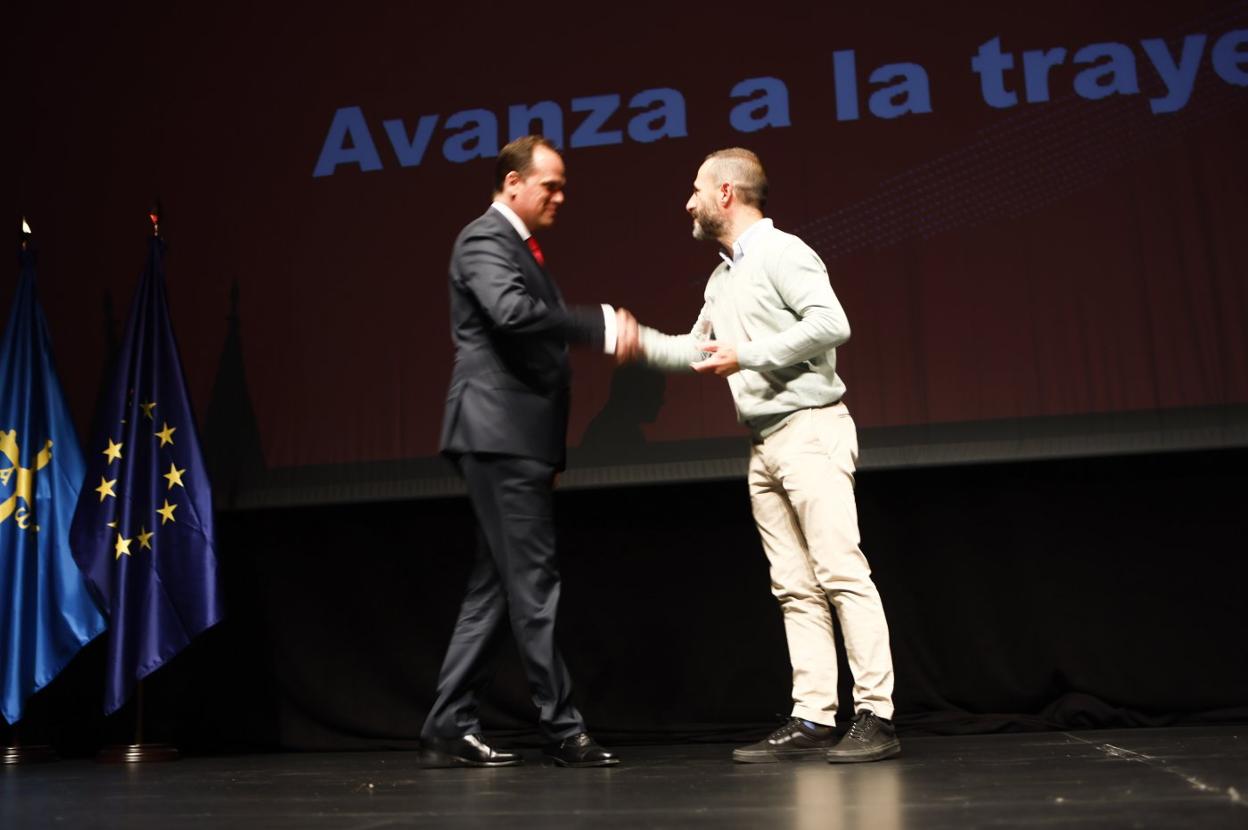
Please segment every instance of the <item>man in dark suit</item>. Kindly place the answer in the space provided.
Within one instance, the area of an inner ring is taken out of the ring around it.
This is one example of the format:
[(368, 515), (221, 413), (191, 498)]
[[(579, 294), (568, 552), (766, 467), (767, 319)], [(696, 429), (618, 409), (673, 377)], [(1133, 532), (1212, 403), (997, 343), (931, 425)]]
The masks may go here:
[(497, 158), (493, 204), (459, 233), (450, 262), (451, 324), (456, 351), (441, 440), (441, 451), (455, 461), (466, 483), (479, 528), (475, 562), (439, 679), (436, 701), (422, 729), (422, 762), (428, 766), (508, 766), (523, 762), (519, 754), (494, 749), (482, 740), (477, 711), (479, 693), (488, 680), (492, 654), (509, 620), (543, 728), (551, 742), (544, 753), (561, 766), (607, 766), (619, 761), (587, 734), (584, 721), (570, 699), (571, 680), (553, 636), (560, 589), (552, 511), (554, 478), (564, 465), (570, 377), (567, 344), (588, 344), (625, 357), (636, 348), (637, 322), (623, 309), (566, 307), (532, 233), (551, 227), (564, 200), (565, 171), (561, 156), (547, 139), (530, 135), (507, 144)]

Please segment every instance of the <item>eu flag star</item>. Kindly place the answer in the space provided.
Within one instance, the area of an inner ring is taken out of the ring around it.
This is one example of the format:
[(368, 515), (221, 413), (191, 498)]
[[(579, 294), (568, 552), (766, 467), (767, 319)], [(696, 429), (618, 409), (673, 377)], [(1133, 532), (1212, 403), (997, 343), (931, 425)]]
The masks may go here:
[(108, 480), (101, 476), (101, 485), (93, 489), (100, 494), (100, 502), (103, 502), (106, 497), (116, 497), (113, 487), (116, 483), (118, 479)]
[(171, 463), (169, 472), (162, 476), (168, 480), (168, 485), (167, 489), (171, 490), (174, 485), (185, 487), (181, 479), (182, 474), (186, 472), (186, 468), (178, 469), (175, 464)]
[(173, 516), (174, 511), (178, 505), (176, 504), (170, 504), (168, 500), (164, 499), (164, 507), (155, 511), (162, 516), (162, 526), (169, 521), (176, 521)]
[(173, 444), (172, 435), (176, 429), (175, 427), (171, 427), (165, 422), (162, 430), (154, 434), (156, 437), (160, 438), (160, 447), (162, 448), (169, 444)]
[(107, 456), (110, 464), (123, 457), (121, 451), (123, 444), (114, 442), (110, 437), (108, 441), (109, 446), (102, 453)]

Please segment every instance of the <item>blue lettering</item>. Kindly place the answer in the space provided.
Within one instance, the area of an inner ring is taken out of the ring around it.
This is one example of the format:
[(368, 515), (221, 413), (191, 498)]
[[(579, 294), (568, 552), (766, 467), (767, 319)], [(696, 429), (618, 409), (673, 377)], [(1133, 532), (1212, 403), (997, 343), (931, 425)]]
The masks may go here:
[(857, 120), (859, 116), (859, 110), (855, 57), (853, 50), (835, 51), (833, 55), (837, 121)]
[(1212, 62), (1215, 72), (1227, 83), (1237, 86), (1248, 86), (1248, 72), (1241, 67), (1248, 62), (1248, 52), (1241, 48), (1248, 43), (1248, 30), (1241, 29), (1229, 32), (1219, 38), (1212, 51)]
[[(337, 110), (332, 120), (312, 177), (328, 176), (334, 173), (339, 164), (357, 164), (362, 171), (375, 171), (383, 168), (360, 107), (344, 107)], [(350, 147), (345, 143), (350, 139)]]
[(1053, 66), (1061, 64), (1065, 60), (1066, 52), (1064, 48), (1059, 47), (1051, 49), (1027, 51), (1023, 53), (1023, 62), (1026, 97), (1028, 102), (1044, 102), (1050, 99), (1048, 79), (1049, 71)]
[(472, 109), (455, 113), (446, 120), (445, 125), (447, 129), (456, 129), (471, 124), (472, 126), (448, 137), (443, 143), (443, 154), (450, 162), (463, 163), (475, 158), (488, 158), (497, 156), (499, 150), (497, 141), (498, 131), (497, 121), (493, 113), (483, 109)]
[(589, 114), (573, 133), (570, 139), (571, 148), (599, 146), (623, 143), (623, 132), (618, 130), (606, 131), (599, 131), (610, 116), (618, 109), (620, 102), (620, 95), (609, 95), (582, 97), (571, 100), (572, 112), (588, 112)]
[[(509, 141), (531, 134), (539, 134), (545, 136), (558, 148), (562, 148), (563, 124), (563, 116), (561, 108), (555, 102), (547, 100), (530, 106), (522, 105), (513, 105), (509, 107), (508, 115), (509, 129)], [(533, 133), (531, 126), (536, 119), (540, 124), (540, 129)]]
[(436, 115), (424, 115), (418, 121), (414, 136), (409, 142), (404, 124), (401, 119), (385, 120), (383, 124), (401, 167), (418, 166), (422, 160), (431, 138), (438, 118)]
[(1004, 77), (1005, 70), (1011, 69), (1014, 64), (1013, 55), (1000, 51), (1000, 38), (996, 37), (981, 45), (971, 62), (973, 72), (980, 75), (982, 95), (986, 103), (996, 108), (1007, 108), (1015, 106), (1019, 101), (1016, 93), (1006, 89)]
[(1183, 108), (1189, 100), (1206, 39), (1204, 34), (1186, 36), (1177, 66), (1163, 39), (1158, 38), (1140, 41), (1142, 46), (1167, 89), (1165, 97), (1150, 99), (1150, 108), (1154, 114), (1174, 112)]
[(892, 119), (910, 113), (931, 113), (929, 82), (925, 70), (916, 63), (897, 63), (879, 67), (869, 77), (870, 83), (877, 84), (897, 80), (897, 82), (876, 91), (871, 96), (868, 102), (869, 109), (877, 118)]
[(1073, 84), (1076, 93), (1085, 99), (1098, 100), (1113, 94), (1137, 94), (1139, 89), (1134, 56), (1130, 48), (1122, 44), (1110, 42), (1085, 46), (1075, 53), (1072, 63), (1092, 65), (1076, 74)]
[(636, 115), (630, 120), (627, 128), (629, 137), (640, 143), (650, 143), (664, 137), (682, 137), (687, 136), (685, 102), (683, 96), (677, 90), (668, 88), (658, 88), (640, 92), (629, 101), (630, 108), (639, 109), (652, 105), (655, 106)]
[(759, 93), (732, 108), (729, 117), (730, 125), (739, 132), (749, 133), (772, 127), (787, 127), (791, 125), (789, 113), (787, 88), (783, 82), (773, 77), (758, 77), (744, 80), (735, 85), (730, 92), (731, 98), (742, 98)]

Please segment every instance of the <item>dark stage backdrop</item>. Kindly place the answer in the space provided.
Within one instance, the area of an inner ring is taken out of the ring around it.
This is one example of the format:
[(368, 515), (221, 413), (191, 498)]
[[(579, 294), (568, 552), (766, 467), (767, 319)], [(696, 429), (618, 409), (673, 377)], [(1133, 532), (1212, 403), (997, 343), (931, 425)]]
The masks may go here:
[[(1248, 721), (1248, 628), (1243, 611), (1248, 523), (1241, 494), (1248, 488), (1248, 450), (864, 472), (857, 488), (865, 543), (889, 618), (896, 666), (898, 720), (906, 734)], [(148, 733), (200, 751), (255, 747), (335, 749), (413, 745), (429, 705), (471, 558), (468, 504), (455, 498), (384, 504), (232, 511), (219, 522), (227, 618), (148, 682)], [(706, 482), (560, 492), (556, 507), (564, 582), (559, 635), (574, 678), (575, 695), (592, 729), (608, 740), (753, 739), (788, 711), (789, 670), (781, 618), (750, 516), (745, 482)], [(106, 740), (129, 740), (127, 717), (101, 720), (102, 649), (95, 643), (33, 703), (24, 738), (50, 737), (64, 753), (91, 752)], [(490, 731), (534, 741), (536, 716), (509, 636), (482, 714)]]
[[(683, 205), (702, 155), (727, 144), (754, 147), (769, 165), (777, 225), (800, 234), (825, 258), (855, 330), (840, 357), (868, 468), (1248, 444), (1248, 155), (1248, 3), (1227, 1), (829, 4), (699, 4), (246, 4), (230, 1), (191, 7), (172, 3), (24, 3), (9, 12), (3, 34), (7, 117), (0, 139), (7, 215), (29, 214), (41, 249), (42, 292), (73, 414), (83, 428), (139, 270), (147, 204), (158, 194), (165, 204), (173, 312), (221, 503), (254, 506), (435, 496), (455, 487), (433, 455), (450, 360), (444, 265), (456, 230), (487, 207), (494, 151), (513, 134), (542, 129), (566, 147), (571, 185), (559, 226), (542, 243), (570, 301), (619, 303), (665, 331), (688, 329), (716, 252), (691, 240)], [(738, 476), (743, 469), (741, 436), (722, 380), (613, 372), (605, 358), (577, 354), (569, 486)]]

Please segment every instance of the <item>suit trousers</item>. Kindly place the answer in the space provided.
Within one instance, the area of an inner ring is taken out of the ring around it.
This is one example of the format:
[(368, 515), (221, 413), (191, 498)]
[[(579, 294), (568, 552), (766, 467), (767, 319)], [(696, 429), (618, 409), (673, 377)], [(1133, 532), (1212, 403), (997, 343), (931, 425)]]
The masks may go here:
[(552, 739), (560, 740), (586, 730), (583, 719), (571, 701), (571, 679), (555, 641), (556, 612), (560, 594), (553, 519), (553, 465), (536, 459), (515, 456), (469, 453), (459, 457), (459, 464), (478, 523), (478, 542), (474, 563), (455, 627), (440, 673), (436, 700), (421, 731), (424, 737), (454, 738), (482, 732), (478, 716), (479, 697), (490, 679), (493, 658), (508, 622), (514, 635), (543, 731)]
[(793, 716), (824, 724), (833, 725), (838, 706), (837, 661), (831, 612), (839, 619), (854, 684), (854, 712), (866, 709), (885, 719), (892, 716), (893, 669), (885, 611), (861, 549), (854, 489), (858, 445), (854, 421), (843, 403), (825, 407), (800, 410), (784, 422), (778, 430), (753, 443), (748, 477), (753, 515), (770, 565), (771, 587), (781, 606), (793, 673)]

